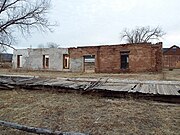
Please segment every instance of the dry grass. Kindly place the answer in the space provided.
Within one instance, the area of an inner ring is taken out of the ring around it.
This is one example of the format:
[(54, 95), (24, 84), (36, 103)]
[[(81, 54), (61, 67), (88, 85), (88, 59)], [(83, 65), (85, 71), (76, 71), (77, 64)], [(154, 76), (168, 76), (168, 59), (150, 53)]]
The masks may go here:
[(180, 81), (180, 69), (174, 69), (171, 71), (167, 69), (164, 69), (163, 72), (165, 78), (163, 79), (168, 80), (176, 80)]
[[(118, 99), (110, 99), (96, 96), (75, 94), (76, 93), (59, 93), (51, 91), (25, 91), (21, 90), (15, 91), (6, 91), (0, 90), (0, 119), (6, 121), (15, 122), (29, 126), (33, 126), (52, 129), (54, 130), (71, 131), (90, 133), (94, 135), (105, 135), (134, 134), (160, 134), (158, 135), (170, 134), (179, 135), (180, 127), (180, 105), (160, 104), (150, 101)], [(74, 73), (54, 72), (50, 71), (46, 72), (40, 71), (26, 71), (7, 69), (0, 69), (0, 74), (13, 75), (29, 75), (38, 76), (46, 78), (67, 77), (110, 77), (126, 79), (149, 80), (180, 80), (180, 69), (172, 70), (174, 71), (165, 70), (161, 73), (151, 73), (129, 74), (103, 74), (81, 73)], [(7, 128), (0, 127), (0, 135), (30, 135), (30, 134)]]
[(65, 77), (110, 77), (115, 78), (128, 79), (145, 80), (180, 80), (180, 69), (175, 69), (172, 71), (167, 70), (163, 70), (163, 72), (159, 73), (126, 73), (116, 74), (98, 73), (99, 74), (93, 73), (75, 73), (67, 72), (49, 71), (38, 71), (20, 70), (4, 69), (0, 69), (0, 74), (13, 75), (27, 75), (38, 76), (46, 78), (50, 78)]
[[(171, 104), (156, 104), (156, 102), (148, 101), (140, 101), (121, 99), (110, 99), (106, 98), (87, 95), (83, 95), (72, 93), (59, 93), (51, 91), (25, 91), (21, 90), (15, 91), (4, 91), (0, 90), (0, 119), (30, 126), (44, 127), (55, 130), (70, 131), (75, 131), (79, 132), (90, 133), (94, 135), (108, 135), (131, 134), (145, 135), (144, 134), (168, 135), (170, 134), (179, 135), (180, 127), (180, 106)], [(0, 135), (31, 135), (26, 133), (11, 129), (2, 127), (0, 127)]]

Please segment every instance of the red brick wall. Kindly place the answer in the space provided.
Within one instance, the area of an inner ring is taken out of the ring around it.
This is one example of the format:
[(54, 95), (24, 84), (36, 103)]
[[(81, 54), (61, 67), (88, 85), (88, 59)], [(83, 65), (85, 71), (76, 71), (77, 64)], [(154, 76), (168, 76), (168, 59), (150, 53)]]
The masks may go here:
[[(109, 45), (90, 47), (89, 47), (69, 48), (70, 58), (74, 59), (83, 57), (85, 55), (95, 55), (95, 71), (98, 72), (114, 73), (127, 72), (140, 72), (153, 71), (153, 72), (162, 70), (162, 50), (161, 52), (162, 47), (162, 43), (160, 43), (153, 45), (149, 43), (144, 44), (143, 43), (139, 44), (133, 44), (113, 45)], [(129, 69), (123, 70), (119, 67), (121, 67), (121, 62), (120, 52), (124, 51), (129, 51)]]
[(166, 68), (180, 68), (180, 56), (176, 55), (163, 55), (163, 67)]
[[(180, 68), (180, 48), (177, 46), (173, 46), (171, 47), (166, 51), (163, 53), (163, 67), (166, 68)], [(173, 47), (176, 47), (176, 50), (173, 49)]]

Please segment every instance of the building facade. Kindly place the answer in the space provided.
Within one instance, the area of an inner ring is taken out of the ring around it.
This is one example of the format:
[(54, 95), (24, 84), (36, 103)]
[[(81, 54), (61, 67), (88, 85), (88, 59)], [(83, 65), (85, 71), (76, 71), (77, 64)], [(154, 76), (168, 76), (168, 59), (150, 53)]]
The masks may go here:
[(153, 44), (149, 43), (140, 43), (138, 44), (129, 44), (113, 45), (93, 46), (85, 47), (69, 48), (70, 64), (70, 70), (74, 72), (89, 72), (93, 71), (97, 73), (111, 73), (132, 72), (158, 72), (162, 70), (162, 43)]
[(175, 45), (171, 46), (173, 47), (167, 48), (163, 48), (163, 67), (166, 68), (172, 69), (175, 68), (180, 68), (180, 47)]
[(0, 62), (10, 62), (11, 63), (12, 62), (12, 58), (13, 54), (5, 53), (0, 53)]
[(30, 49), (20, 49), (14, 50), (13, 55), (13, 68), (16, 69), (21, 69), (38, 70), (51, 70), (64, 71), (68, 70), (69, 62), (67, 61), (69, 61), (68, 57), (66, 57), (68, 54), (68, 49), (64, 48), (48, 48), (32, 49), (28, 48)]
[(162, 70), (162, 43), (153, 44), (149, 43), (140, 43), (138, 44), (129, 44), (111, 45), (91, 46), (72, 48), (63, 48), (65, 49), (60, 48), (28, 49), (19, 49), (16, 51), (14, 51), (13, 60), (13, 68), (32, 69), (41, 69), (61, 71), (82, 72), (110, 73), (133, 72), (158, 72)]

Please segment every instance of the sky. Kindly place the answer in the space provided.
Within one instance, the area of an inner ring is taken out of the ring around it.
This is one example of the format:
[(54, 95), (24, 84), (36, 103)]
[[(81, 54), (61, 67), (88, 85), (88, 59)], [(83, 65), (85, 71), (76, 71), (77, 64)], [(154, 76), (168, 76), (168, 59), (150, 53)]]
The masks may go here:
[(36, 31), (37, 32), (33, 32), (31, 37), (27, 37), (25, 38), (20, 36), (16, 39), (18, 39), (17, 45), (14, 46), (17, 48), (30, 48), (28, 47), (36, 48), (40, 44), (45, 44), (48, 42), (52, 42), (57, 44), (61, 47), (71, 47), (91, 45), (108, 44), (120, 44), (125, 42), (120, 39), (120, 34), (124, 28), (132, 29), (138, 26), (146, 26), (155, 27), (159, 26), (167, 34), (159, 41), (163, 42), (163, 47), (169, 47), (173, 45), (180, 45), (180, 0), (52, 0), (51, 8), (48, 15), (51, 22), (57, 22), (58, 26), (54, 27), (54, 33), (48, 32), (44, 33)]

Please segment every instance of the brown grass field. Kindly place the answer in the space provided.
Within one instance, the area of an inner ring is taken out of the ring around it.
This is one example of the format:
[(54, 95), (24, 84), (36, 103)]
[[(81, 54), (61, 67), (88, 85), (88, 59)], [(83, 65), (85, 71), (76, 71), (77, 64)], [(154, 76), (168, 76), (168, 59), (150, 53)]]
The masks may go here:
[[(10, 91), (4, 90), (0, 90), (0, 120), (8, 121), (30, 126), (45, 128), (62, 131), (71, 131), (87, 133), (94, 135), (130, 135), (134, 134), (141, 135), (179, 135), (180, 131), (180, 104), (173, 104), (154, 102), (156, 101), (117, 98), (110, 98), (97, 96), (76, 94), (77, 93), (62, 93), (53, 91), (17, 90)], [(46, 78), (67, 77), (115, 77), (125, 79), (152, 80), (180, 80), (180, 70), (178, 69), (171, 71), (165, 70), (161, 73), (151, 73), (129, 74), (91, 74), (54, 72), (50, 71), (46, 72), (40, 71), (22, 71), (7, 69), (0, 69), (0, 75), (29, 75), (38, 76)], [(0, 126), (0, 135), (34, 135), (32, 134)]]
[[(51, 129), (53, 130), (68, 131), (73, 131), (78, 132), (89, 133), (93, 135), (118, 135), (123, 134), (127, 135), (134, 134), (143, 135), (147, 134), (166, 135), (179, 135), (180, 127), (180, 104), (174, 104), (160, 103), (151, 101), (141, 100), (123, 99), (99, 97), (100, 96), (83, 95), (72, 93), (61, 93), (53, 91), (30, 91), (22, 90), (6, 91), (0, 90), (0, 119), (7, 121), (14, 122), (25, 125)], [(31, 134), (4, 127), (0, 127), (0, 135), (29, 135)]]
[(168, 69), (164, 69), (162, 72), (158, 73), (126, 73), (116, 74), (98, 73), (77, 73), (67, 72), (49, 71), (39, 71), (21, 70), (3, 69), (0, 68), (0, 75), (5, 75), (3, 74), (10, 75), (26, 75), (37, 76), (45, 78), (49, 78), (66, 77), (86, 77), (90, 78), (107, 77), (117, 78), (126, 79), (146, 80), (176, 80), (180, 81), (180, 69), (173, 69), (173, 71), (169, 71)]

